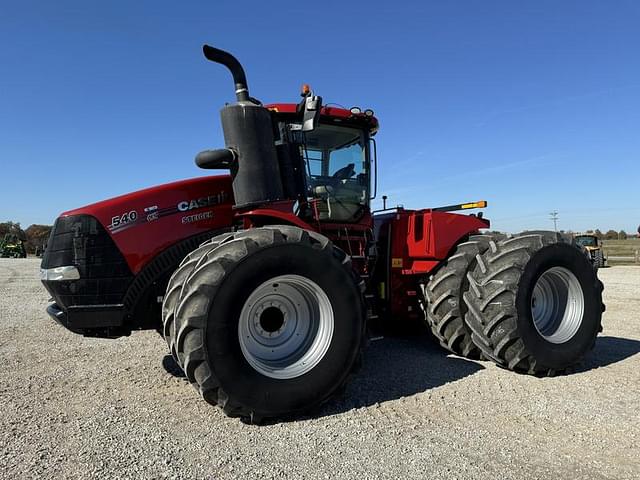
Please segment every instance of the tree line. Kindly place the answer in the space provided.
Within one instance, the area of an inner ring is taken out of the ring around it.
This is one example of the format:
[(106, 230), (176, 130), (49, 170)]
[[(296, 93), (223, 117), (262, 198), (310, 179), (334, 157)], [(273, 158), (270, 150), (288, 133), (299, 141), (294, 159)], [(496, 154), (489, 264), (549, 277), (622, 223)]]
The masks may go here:
[(33, 224), (23, 230), (19, 222), (6, 221), (8, 222), (0, 223), (0, 239), (2, 239), (8, 234), (16, 235), (21, 240), (24, 242), (27, 253), (33, 254), (37, 251), (41, 251), (47, 242), (52, 226)]
[[(625, 230), (618, 231), (611, 229), (603, 233), (599, 228), (594, 230), (590, 229), (582, 233), (580, 232), (575, 232), (571, 230), (559, 230), (559, 233), (575, 236), (583, 234), (596, 236), (600, 240), (626, 240), (630, 238), (640, 238), (640, 226), (637, 233), (639, 234), (633, 233), (628, 234)], [(505, 232), (495, 231), (490, 231), (489, 234), (496, 236), (500, 238), (506, 235)]]
[(593, 230), (587, 230), (584, 234), (595, 235), (598, 239), (603, 240), (615, 240), (619, 239), (621, 240), (625, 240), (629, 238), (635, 238), (637, 234), (628, 234), (623, 230), (617, 231), (613, 230), (609, 230), (605, 233), (604, 233), (598, 229)]

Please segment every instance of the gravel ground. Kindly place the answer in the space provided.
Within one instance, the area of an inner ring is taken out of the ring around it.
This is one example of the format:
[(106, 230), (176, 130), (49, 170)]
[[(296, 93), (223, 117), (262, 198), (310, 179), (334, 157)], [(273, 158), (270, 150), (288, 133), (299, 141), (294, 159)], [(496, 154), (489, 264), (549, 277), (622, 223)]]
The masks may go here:
[(185, 381), (166, 372), (161, 363), (167, 347), (154, 332), (142, 332), (117, 340), (87, 339), (68, 332), (50, 320), (44, 311), (47, 295), (37, 279), (39, 260), (0, 260), (0, 455), (0, 478), (416, 478), (562, 478), (617, 479), (640, 477), (640, 267), (617, 267), (601, 270), (607, 307), (602, 334), (589, 358), (570, 376), (542, 379), (515, 374), (485, 362), (474, 362), (447, 355), (423, 338), (390, 338), (371, 344), (365, 366), (343, 396), (309, 418), (265, 426), (248, 426), (205, 404)]

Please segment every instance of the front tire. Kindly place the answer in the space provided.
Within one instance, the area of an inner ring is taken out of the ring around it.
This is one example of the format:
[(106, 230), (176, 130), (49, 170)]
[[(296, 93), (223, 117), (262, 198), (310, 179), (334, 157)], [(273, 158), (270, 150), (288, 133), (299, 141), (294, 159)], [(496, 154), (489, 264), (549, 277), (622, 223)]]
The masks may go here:
[(255, 422), (265, 418), (286, 416), (303, 413), (323, 403), (343, 387), (360, 358), (365, 341), (365, 310), (359, 281), (352, 270), (350, 259), (321, 235), (294, 227), (279, 226), (253, 229), (235, 233), (207, 249), (204, 244), (193, 257), (195, 268), (182, 279), (179, 298), (170, 317), (168, 309), (162, 320), (173, 323), (165, 330), (188, 379), (209, 403), (221, 406), (227, 415), (243, 417)]
[(593, 347), (597, 334), (601, 331), (602, 303), (602, 286), (590, 262), (580, 249), (565, 242), (561, 236), (551, 232), (537, 232), (518, 236), (497, 243), (492, 241), (486, 253), (479, 256), (476, 268), (468, 274), (470, 287), (463, 297), (468, 309), (465, 320), (473, 332), (473, 341), (488, 358), (509, 369), (532, 374), (547, 375), (562, 371), (578, 361)]
[(162, 305), (162, 334), (176, 363), (182, 368), (182, 363), (177, 351), (175, 341), (177, 332), (175, 320), (175, 314), (185, 281), (194, 271), (204, 254), (212, 250), (222, 243), (233, 238), (233, 233), (226, 232), (216, 236), (205, 242), (186, 256), (171, 276), (167, 286)]

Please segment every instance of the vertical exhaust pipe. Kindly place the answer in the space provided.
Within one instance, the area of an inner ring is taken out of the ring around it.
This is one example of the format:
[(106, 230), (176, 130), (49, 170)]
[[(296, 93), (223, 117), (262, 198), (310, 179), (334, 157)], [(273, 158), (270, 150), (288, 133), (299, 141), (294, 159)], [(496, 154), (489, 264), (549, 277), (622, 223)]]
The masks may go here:
[(284, 194), (283, 185), (275, 143), (272, 114), (256, 100), (250, 97), (245, 72), (239, 61), (232, 54), (205, 44), (203, 50), (204, 56), (209, 60), (227, 67), (233, 77), (237, 103), (225, 105), (220, 113), (226, 149), (215, 151), (201, 152), (196, 159), (197, 164), (205, 168), (230, 168), (236, 209), (262, 205), (283, 199)]
[(232, 74), (235, 87), (235, 93), (238, 102), (250, 101), (250, 99), (246, 77), (243, 67), (240, 63), (234, 56), (227, 52), (205, 44), (203, 47), (204, 56), (211, 61), (226, 66)]

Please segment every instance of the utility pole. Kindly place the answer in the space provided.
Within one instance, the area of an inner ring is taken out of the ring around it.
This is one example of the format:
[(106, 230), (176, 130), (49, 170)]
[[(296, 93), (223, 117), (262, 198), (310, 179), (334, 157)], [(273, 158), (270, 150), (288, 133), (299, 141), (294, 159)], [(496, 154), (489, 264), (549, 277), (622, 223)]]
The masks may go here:
[(558, 232), (557, 231), (557, 228), (558, 212), (554, 210), (555, 211), (550, 212), (550, 219), (553, 221), (554, 225), (554, 231)]

